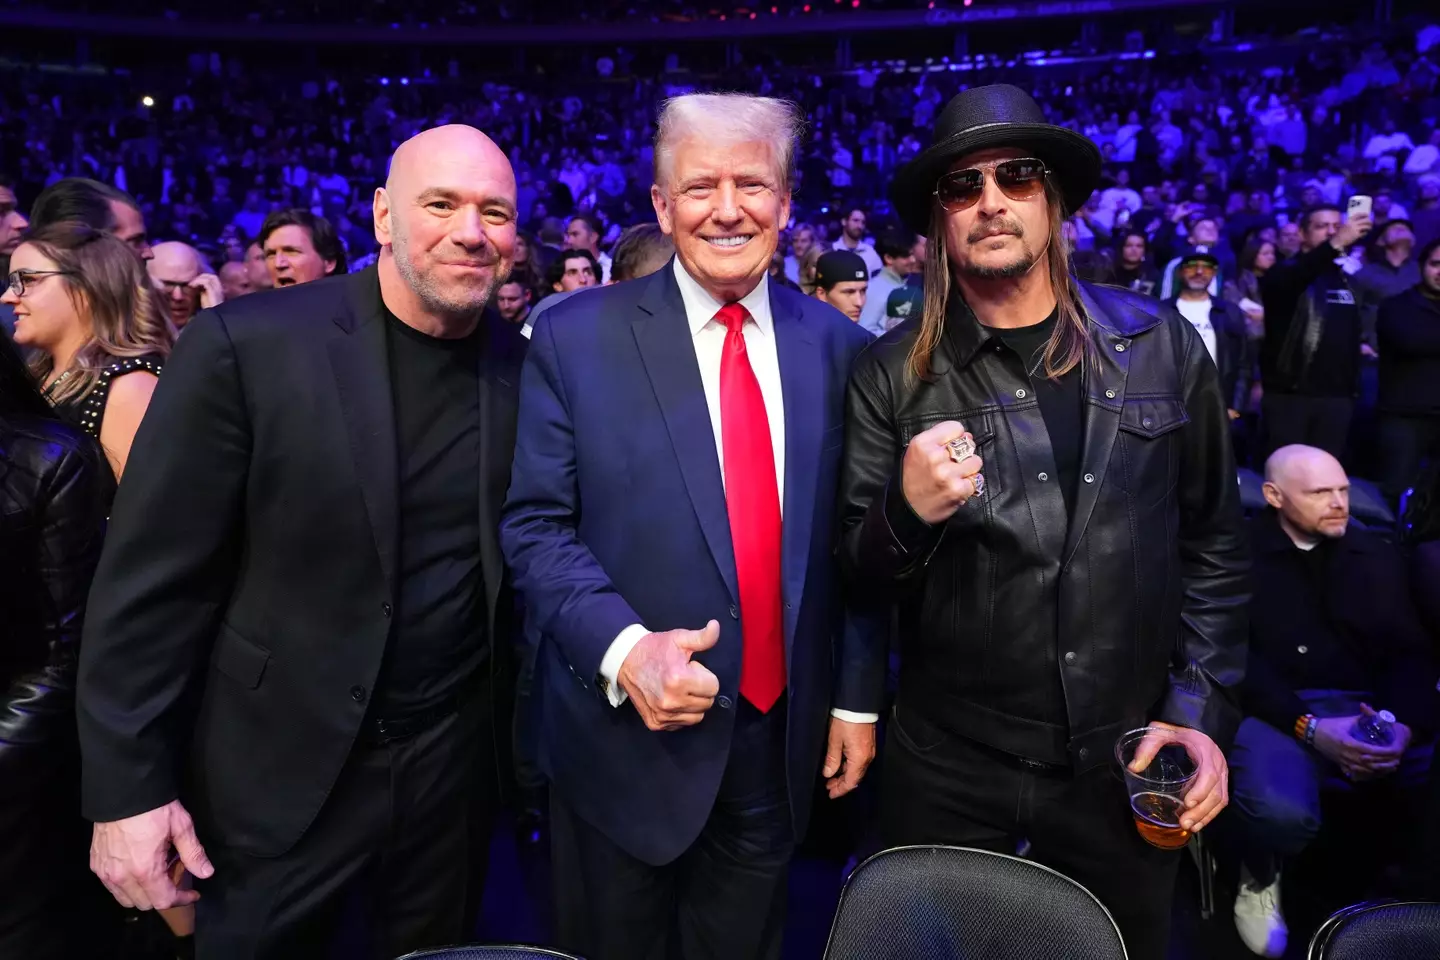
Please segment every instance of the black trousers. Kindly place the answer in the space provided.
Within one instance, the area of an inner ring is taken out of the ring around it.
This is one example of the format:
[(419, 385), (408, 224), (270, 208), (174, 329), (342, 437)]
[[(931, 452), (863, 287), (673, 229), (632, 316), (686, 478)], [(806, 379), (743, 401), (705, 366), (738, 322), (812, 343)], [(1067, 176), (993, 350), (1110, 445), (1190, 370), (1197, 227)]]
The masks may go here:
[(493, 788), (494, 774), (489, 763), (488, 697), (472, 697), (462, 709), (419, 734), (383, 745), (357, 745), (315, 821), (291, 850), (275, 858), (254, 857), (201, 838), (216, 870), (210, 881), (199, 881), (196, 943), (198, 960), (245, 960), (343, 957), (388, 960), (417, 949), (455, 944), (470, 939), (469, 918), (465, 916), (471, 852), (470, 831), (480, 826), (474, 811), (477, 796)]
[(1383, 491), (1393, 504), (1397, 503), (1401, 495), (1417, 481), (1424, 460), (1433, 457), (1440, 444), (1440, 415), (1424, 415), (1410, 416), (1381, 413), (1377, 426), (1380, 475)]
[(1181, 852), (1157, 850), (1142, 840), (1135, 829), (1123, 783), (1108, 765), (1076, 776), (1065, 768), (1042, 768), (937, 728), (901, 703), (896, 709), (888, 732), (882, 777), (881, 832), (886, 847), (919, 844), (948, 844), (1014, 854), (1021, 839), (1031, 841), (1030, 858), (1062, 873), (1089, 889), (1113, 914), (1132, 960), (1164, 960), (1167, 954), (1172, 893)]
[(735, 733), (717, 801), (699, 838), (678, 860), (656, 867), (634, 858), (573, 812), (558, 791), (551, 788), (551, 837), (556, 890), (557, 937), (562, 947), (592, 960), (778, 960), (783, 933), (786, 869), (795, 845), (785, 773), (786, 700), (782, 699), (764, 716), (742, 700), (738, 706)]
[(35, 754), (20, 758), (0, 781), (0, 958), (23, 958), (27, 960), (72, 960), (77, 957), (109, 957), (122, 934), (120, 908), (89, 870), (90, 823), (82, 819), (79, 809), (78, 745), (69, 737), (38, 745), (9, 744), (6, 749)]
[(1345, 397), (1320, 397), (1267, 393), (1262, 398), (1262, 411), (1267, 441), (1267, 456), (1281, 447), (1294, 444), (1303, 444), (1327, 451), (1338, 459), (1344, 458), (1355, 409), (1355, 400)]

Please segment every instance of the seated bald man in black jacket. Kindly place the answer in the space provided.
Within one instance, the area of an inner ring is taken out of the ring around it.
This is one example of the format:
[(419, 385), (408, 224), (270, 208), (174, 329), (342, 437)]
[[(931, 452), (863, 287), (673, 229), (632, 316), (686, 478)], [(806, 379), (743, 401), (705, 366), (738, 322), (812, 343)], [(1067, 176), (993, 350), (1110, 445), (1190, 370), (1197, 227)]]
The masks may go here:
[[(1287, 935), (1279, 906), (1279, 860), (1299, 854), (1321, 830), (1321, 786), (1349, 782), (1359, 798), (1376, 804), (1377, 818), (1398, 821), (1419, 814), (1431, 749), (1437, 673), (1430, 656), (1430, 639), (1413, 606), (1401, 555), (1395, 547), (1349, 521), (1349, 481), (1338, 460), (1320, 449), (1291, 445), (1274, 452), (1266, 466), (1265, 496), (1272, 508), (1252, 521), (1253, 565), (1249, 663), (1241, 695), (1246, 714), (1229, 759), (1234, 808), (1244, 829), (1244, 865), (1236, 908), (1237, 930), (1251, 950), (1263, 956), (1282, 956)], [(1354, 732), (1361, 717), (1385, 709), (1395, 717), (1390, 744), (1367, 743)]]

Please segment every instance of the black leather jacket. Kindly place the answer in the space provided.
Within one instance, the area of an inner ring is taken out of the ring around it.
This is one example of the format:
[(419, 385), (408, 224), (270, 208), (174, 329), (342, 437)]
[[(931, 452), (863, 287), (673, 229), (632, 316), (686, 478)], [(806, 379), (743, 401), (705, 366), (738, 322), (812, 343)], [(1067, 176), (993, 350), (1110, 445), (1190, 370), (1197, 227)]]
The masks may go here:
[[(1240, 721), (1233, 701), (1244, 672), (1249, 562), (1226, 410), (1214, 367), (1196, 330), (1174, 311), (1151, 298), (1116, 288), (1080, 284), (1095, 356), (1083, 379), (1084, 435), (1074, 517), (1068, 519), (1042, 415), (1021, 363), (965, 310), (952, 313), (926, 382), (907, 381), (907, 359), (919, 322), (904, 323), (876, 341), (858, 360), (850, 382), (841, 499), (844, 564), (853, 589), (899, 605), (901, 629), (900, 702), (940, 726), (1024, 758), (1068, 760), (1078, 771), (1109, 762), (1117, 734), (1154, 718), (1200, 729), (1227, 748)], [(975, 435), (987, 489), (942, 525), (928, 526), (912, 512), (900, 488), (900, 460), (911, 437), (943, 420), (959, 420)], [(1069, 730), (1033, 722), (1045, 691), (1013, 679), (1053, 654), (1062, 689)], [(1047, 608), (1057, 616), (1055, 630), (1036, 626)], [(1046, 647), (1058, 633), (1058, 651)]]
[(114, 487), (113, 475), (92, 440), (76, 428), (57, 422), (31, 422), (0, 430), (0, 784), (37, 773), (37, 769), (78, 759), (74, 704), (77, 657), (86, 598), (101, 549), (107, 512)]

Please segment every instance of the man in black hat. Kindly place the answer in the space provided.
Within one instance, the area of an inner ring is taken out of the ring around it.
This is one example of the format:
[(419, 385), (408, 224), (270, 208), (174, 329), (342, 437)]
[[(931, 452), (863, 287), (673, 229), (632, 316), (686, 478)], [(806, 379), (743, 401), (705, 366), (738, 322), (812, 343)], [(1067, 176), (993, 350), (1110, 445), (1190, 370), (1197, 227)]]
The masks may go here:
[(849, 389), (841, 500), (844, 564), (856, 599), (899, 606), (902, 642), (899, 687), (882, 783), (882, 835), (887, 845), (944, 842), (1011, 852), (1028, 840), (1034, 857), (1085, 884), (1113, 913), (1133, 958), (1164, 957), (1178, 852), (1150, 847), (1137, 832), (1114, 757), (1119, 736), (1149, 724), (1137, 761), (1142, 766), (1168, 741), (1182, 745), (1197, 771), (1177, 816), (1185, 830), (1200, 831), (1228, 802), (1224, 752), (1239, 721), (1232, 695), (1244, 672), (1247, 556), (1224, 399), (1216, 371), (1197, 332), (1171, 308), (1132, 292), (1081, 283), (1069, 274), (1059, 224), (1095, 189), (1101, 156), (1090, 140), (1048, 123), (1032, 98), (1013, 86), (976, 87), (955, 97), (939, 116), (932, 145), (898, 173), (890, 197), (904, 222), (940, 248), (927, 264), (922, 314), (885, 333), (856, 362)]
[(866, 304), (869, 281), (868, 267), (864, 259), (852, 252), (841, 250), (831, 250), (818, 257), (816, 269), (816, 285), (814, 294), (816, 298), (837, 308), (853, 322), (858, 322)]

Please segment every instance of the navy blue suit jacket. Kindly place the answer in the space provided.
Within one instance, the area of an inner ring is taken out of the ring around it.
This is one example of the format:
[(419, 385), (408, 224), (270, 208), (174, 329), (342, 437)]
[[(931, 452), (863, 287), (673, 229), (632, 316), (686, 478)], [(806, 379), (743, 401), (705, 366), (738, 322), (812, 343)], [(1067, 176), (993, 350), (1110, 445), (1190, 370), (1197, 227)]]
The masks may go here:
[[(501, 527), (501, 543), (539, 644), (534, 689), (541, 721), (539, 764), (573, 810), (633, 856), (656, 865), (671, 862), (696, 840), (711, 811), (729, 754), (738, 690), (742, 643), (734, 555), (716, 446), (691, 334), (672, 264), (649, 277), (584, 293), (547, 312), (534, 330), (523, 372), (515, 465)], [(788, 687), (788, 785), (797, 838), (803, 831), (820, 768), (830, 707), (878, 713), (883, 690), (886, 617), (845, 609), (836, 574), (834, 535), (846, 381), (852, 362), (871, 338), (831, 307), (771, 283), (770, 296), (782, 383), (785, 421), (782, 568)], [(722, 624), (718, 644), (695, 657), (717, 676), (721, 695), (699, 725), (673, 732), (650, 732), (630, 703), (613, 708), (596, 684), (603, 655), (624, 627), (638, 623), (653, 631), (702, 627), (712, 618)]]

